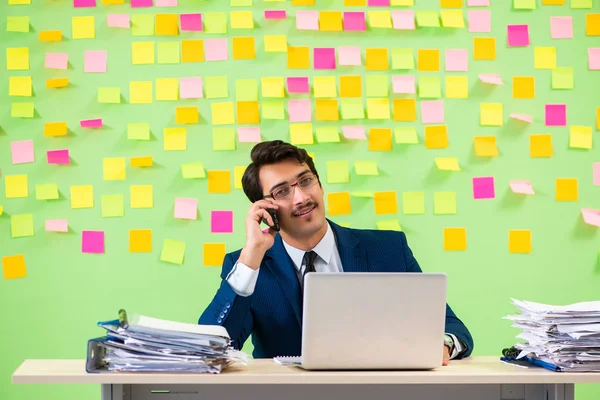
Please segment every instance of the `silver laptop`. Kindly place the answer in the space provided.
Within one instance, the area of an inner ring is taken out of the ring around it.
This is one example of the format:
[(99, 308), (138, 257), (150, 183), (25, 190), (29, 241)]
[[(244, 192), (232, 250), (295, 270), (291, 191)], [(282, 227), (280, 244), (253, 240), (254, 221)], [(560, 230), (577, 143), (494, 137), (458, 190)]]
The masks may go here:
[(302, 354), (299, 361), (302, 368), (311, 370), (328, 369), (432, 369), (442, 365), (446, 307), (447, 275), (438, 273), (311, 273), (306, 276), (304, 291)]

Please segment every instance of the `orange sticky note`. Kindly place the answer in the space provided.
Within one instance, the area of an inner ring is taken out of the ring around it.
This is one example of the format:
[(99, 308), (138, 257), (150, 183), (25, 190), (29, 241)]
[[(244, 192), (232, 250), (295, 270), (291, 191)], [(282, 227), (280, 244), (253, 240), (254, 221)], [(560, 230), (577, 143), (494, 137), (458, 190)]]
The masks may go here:
[(600, 13), (591, 14), (591, 13), (586, 15), (586, 35), (589, 36), (600, 36)]
[(199, 121), (199, 115), (198, 108), (194, 106), (189, 107), (176, 107), (176, 124), (197, 124)]
[(418, 49), (418, 71), (435, 72), (439, 71), (440, 67), (440, 54), (439, 50), (431, 49)]
[(53, 79), (48, 79), (46, 82), (46, 88), (59, 88), (68, 86), (69, 82), (69, 78), (57, 78)]
[(259, 101), (241, 101), (236, 103), (237, 117), (237, 124), (260, 124), (260, 116)]
[(147, 156), (145, 157), (132, 157), (130, 160), (130, 166), (135, 167), (149, 167), (153, 165), (153, 160), (152, 156)]
[(292, 5), (295, 6), (314, 6), (315, 4), (315, 0), (292, 0)]
[(368, 151), (392, 151), (392, 132), (391, 128), (371, 128), (369, 132), (368, 145)]
[(537, 158), (552, 157), (553, 153), (552, 142), (552, 136), (549, 134), (531, 134), (530, 137), (530, 157)]
[(362, 97), (362, 76), (340, 76), (340, 98), (358, 98)]
[(342, 13), (339, 11), (320, 11), (319, 16), (319, 29), (322, 31), (331, 31), (329, 32), (338, 31), (343, 31), (342, 18)]
[(179, 33), (178, 23), (179, 15), (177, 14), (156, 14), (155, 31), (156, 35), (169, 36), (177, 36)]
[(509, 253), (531, 253), (531, 246), (532, 248), (531, 239), (531, 230), (509, 230)]
[(535, 78), (532, 76), (514, 76), (513, 79), (513, 98), (518, 99), (531, 99), (535, 98)]
[(369, 71), (387, 71), (389, 68), (388, 53), (388, 49), (384, 48), (366, 48), (366, 69)]
[(216, 194), (217, 193), (230, 193), (231, 189), (230, 179), (231, 181), (230, 170), (208, 170), (208, 193)]
[(350, 196), (349, 192), (340, 192), (338, 193), (328, 193), (327, 198), (328, 210), (328, 214), (331, 216), (344, 215), (351, 214), (351, 207)]
[(474, 142), (475, 152), (477, 156), (484, 157), (497, 157), (499, 153), (497, 148), (496, 141), (496, 136), (474, 136)]
[(379, 215), (380, 214), (398, 214), (398, 209), (396, 193), (395, 191), (389, 191), (385, 192), (374, 192), (374, 199), (375, 213)]
[(253, 36), (248, 37), (235, 37), (232, 39), (233, 55), (233, 59), (235, 60), (256, 59), (255, 46), (255, 41)]
[(425, 134), (425, 142), (426, 148), (431, 149), (440, 149), (448, 147), (448, 142), (447, 129), (446, 125), (441, 125), (437, 126), (425, 126), (424, 130)]
[(597, 130), (600, 130), (600, 108), (599, 106), (596, 110), (596, 124)]
[(288, 69), (310, 69), (310, 47), (299, 47), (289, 46), (287, 54), (287, 65)]
[(226, 253), (226, 247), (225, 243), (203, 243), (203, 266), (214, 266), (221, 267)]
[(393, 101), (393, 117), (394, 121), (403, 122), (410, 122), (415, 121), (417, 117), (416, 110), (416, 100), (413, 98), (407, 98), (403, 99), (399, 98), (395, 98)]
[(204, 53), (204, 44), (203, 40), (182, 40), (181, 57), (181, 62), (185, 63), (198, 62), (205, 62)]
[(566, 0), (542, 0), (542, 4), (545, 5), (564, 5)]
[(496, 42), (495, 38), (485, 38), (477, 37), (473, 39), (474, 41), (474, 60), (496, 60)]
[(129, 232), (129, 252), (152, 252), (152, 230), (148, 229), (141, 230), (131, 229)]
[(67, 123), (65, 122), (54, 122), (50, 123), (45, 123), (44, 128), (44, 136), (63, 136), (67, 135)]
[(40, 31), (39, 37), (39, 41), (51, 42), (62, 41), (62, 31), (58, 30), (51, 30), (46, 31)]
[(2, 263), (4, 278), (5, 280), (26, 277), (27, 274), (26, 269), (25, 259), (23, 254), (2, 257)]
[(315, 113), (317, 121), (339, 121), (338, 101), (334, 100), (316, 99), (315, 102)]
[(440, 0), (440, 8), (462, 8), (463, 4), (462, 5), (463, 1), (461, 0)]
[(344, 6), (348, 7), (359, 6), (366, 6), (366, 0), (344, 0)]
[(578, 180), (575, 178), (556, 178), (556, 201), (578, 201)]
[(467, 245), (466, 240), (466, 228), (444, 228), (444, 251), (462, 251), (466, 250)]

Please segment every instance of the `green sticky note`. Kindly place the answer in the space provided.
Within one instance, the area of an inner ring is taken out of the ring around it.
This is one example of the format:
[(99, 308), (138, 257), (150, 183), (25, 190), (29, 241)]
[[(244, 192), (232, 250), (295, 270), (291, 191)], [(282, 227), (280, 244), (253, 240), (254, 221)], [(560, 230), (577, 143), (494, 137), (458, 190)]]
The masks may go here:
[(59, 197), (58, 187), (57, 184), (37, 184), (35, 188), (36, 188), (36, 200), (51, 200), (58, 199)]
[(98, 90), (98, 103), (112, 103), (116, 104), (120, 103), (120, 88), (116, 87), (99, 87)]
[(180, 64), (180, 42), (157, 42), (158, 64)]
[(204, 166), (202, 162), (193, 162), (191, 163), (182, 164), (181, 169), (183, 178), (185, 179), (202, 178), (206, 178)]
[(347, 160), (343, 160), (339, 161), (327, 161), (326, 167), (327, 179), (327, 183), (348, 183), (350, 180), (349, 169), (349, 165)]
[(101, 195), (101, 202), (102, 216), (103, 218), (112, 217), (120, 217), (124, 216), (124, 202), (122, 194), (115, 194), (111, 195)]
[(416, 17), (417, 25), (421, 27), (440, 27), (440, 22), (438, 14), (436, 11), (416, 11)]
[(204, 82), (205, 94), (207, 99), (225, 98), (229, 98), (228, 88), (228, 81), (227, 76), (208, 76), (204, 78)]
[(230, 0), (230, 6), (235, 7), (242, 7), (244, 6), (251, 7), (253, 4), (252, 0)]
[(593, 0), (571, 0), (570, 3), (570, 7), (573, 9), (591, 9), (593, 5)]
[(424, 214), (425, 212), (424, 192), (402, 192), (402, 206), (403, 214)]
[(388, 97), (389, 93), (389, 89), (388, 75), (367, 75), (366, 82), (366, 93), (367, 97)]
[(552, 70), (552, 89), (573, 89), (574, 85), (573, 67), (557, 67)]
[(317, 139), (319, 143), (336, 143), (340, 142), (340, 138), (339, 131), (337, 126), (330, 126), (326, 127), (316, 127), (316, 133)]
[(128, 139), (137, 140), (150, 140), (150, 128), (148, 123), (128, 123), (127, 128), (127, 135)]
[(370, 191), (354, 191), (356, 192), (351, 192), (351, 196), (355, 197), (364, 198), (373, 198), (374, 196), (374, 192)]
[(258, 79), (237, 79), (235, 88), (236, 94), (236, 101), (258, 101)]
[(377, 163), (378, 162), (369, 160), (370, 161), (355, 161), (355, 170), (357, 175), (379, 175), (377, 164)]
[(224, 12), (204, 12), (203, 15), (203, 23), (204, 33), (209, 34), (223, 34), (227, 33), (227, 14)]
[(456, 192), (434, 192), (434, 214), (438, 215), (443, 214), (456, 214)]
[(516, 9), (536, 9), (537, 6), (536, 3), (537, 0), (514, 0), (513, 4), (513, 8)]
[(19, 102), (17, 103), (12, 103), (11, 116), (15, 118), (34, 118), (34, 103), (30, 102)]
[(13, 238), (23, 237), (34, 236), (34, 231), (33, 214), (19, 214), (11, 216), (11, 233)]
[(269, 100), (267, 101), (263, 100), (261, 106), (262, 108), (261, 112), (263, 119), (280, 120), (285, 119), (285, 115), (284, 102), (281, 100)]
[(154, 36), (155, 32), (155, 14), (132, 14), (131, 17), (131, 31), (133, 36)]
[(163, 246), (161, 251), (160, 260), (163, 261), (180, 265), (183, 263), (186, 245), (186, 242), (177, 241), (169, 239), (164, 239)]
[(213, 140), (213, 151), (228, 151), (236, 149), (235, 132), (234, 128), (213, 128), (212, 136)]
[(434, 76), (419, 76), (418, 93), (420, 98), (441, 98), (441, 81), (440, 77)]
[(402, 231), (402, 229), (398, 221), (399, 220), (383, 220), (381, 221), (377, 221), (376, 223), (378, 230), (387, 230)]
[(30, 31), (30, 16), (7, 16), (7, 31), (10, 32), (25, 32), (25, 33)]
[(412, 48), (396, 48), (392, 50), (392, 70), (399, 70), (401, 69), (406, 70), (415, 69), (414, 53)]
[(362, 99), (341, 99), (341, 109), (342, 119), (365, 119), (365, 113)]
[(417, 134), (417, 131), (415, 127), (395, 127), (394, 134), (395, 132), (395, 142), (399, 144), (418, 144), (419, 142)]

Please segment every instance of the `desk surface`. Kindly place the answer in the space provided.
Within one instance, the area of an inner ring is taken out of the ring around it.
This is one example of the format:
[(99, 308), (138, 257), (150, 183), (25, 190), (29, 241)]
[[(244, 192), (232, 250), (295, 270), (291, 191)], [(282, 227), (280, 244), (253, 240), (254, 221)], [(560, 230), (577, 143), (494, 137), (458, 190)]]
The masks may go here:
[(496, 356), (490, 357), (473, 357), (463, 360), (451, 361), (449, 365), (429, 371), (306, 371), (297, 367), (277, 365), (272, 359), (251, 359), (246, 367), (242, 365), (229, 368), (219, 374), (111, 373), (88, 374), (84, 367), (84, 360), (25, 360), (12, 375), (12, 382), (22, 384), (58, 383), (79, 384), (270, 384), (462, 384), (551, 384), (600, 382), (600, 373), (560, 373), (549, 371), (539, 367), (524, 368), (503, 363)]

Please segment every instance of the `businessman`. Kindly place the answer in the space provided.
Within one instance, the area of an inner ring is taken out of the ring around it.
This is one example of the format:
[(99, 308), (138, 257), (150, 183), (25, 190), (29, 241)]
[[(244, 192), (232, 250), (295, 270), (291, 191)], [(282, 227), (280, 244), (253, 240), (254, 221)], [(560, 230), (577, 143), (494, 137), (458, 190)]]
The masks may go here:
[[(251, 161), (242, 178), (243, 189), (251, 204), (245, 221), (246, 241), (244, 248), (225, 255), (221, 273), (222, 282), (213, 299), (199, 319), (198, 324), (216, 324), (224, 326), (228, 331), (236, 349), (241, 349), (251, 334), (254, 347), (253, 358), (301, 355), (301, 291), (304, 274), (312, 272), (422, 272), (408, 245), (404, 232), (352, 229), (339, 226), (325, 217), (324, 191), (312, 159), (305, 150), (279, 140), (258, 143), (251, 151)], [(449, 359), (466, 357), (471, 354), (473, 347), (472, 337), (464, 324), (447, 304), (444, 338), (440, 338), (440, 350), (444, 354), (443, 365), (447, 364)], [(267, 208), (275, 209), (281, 232), (271, 229), (263, 230), (260, 225), (263, 218), (273, 227), (274, 222)]]

